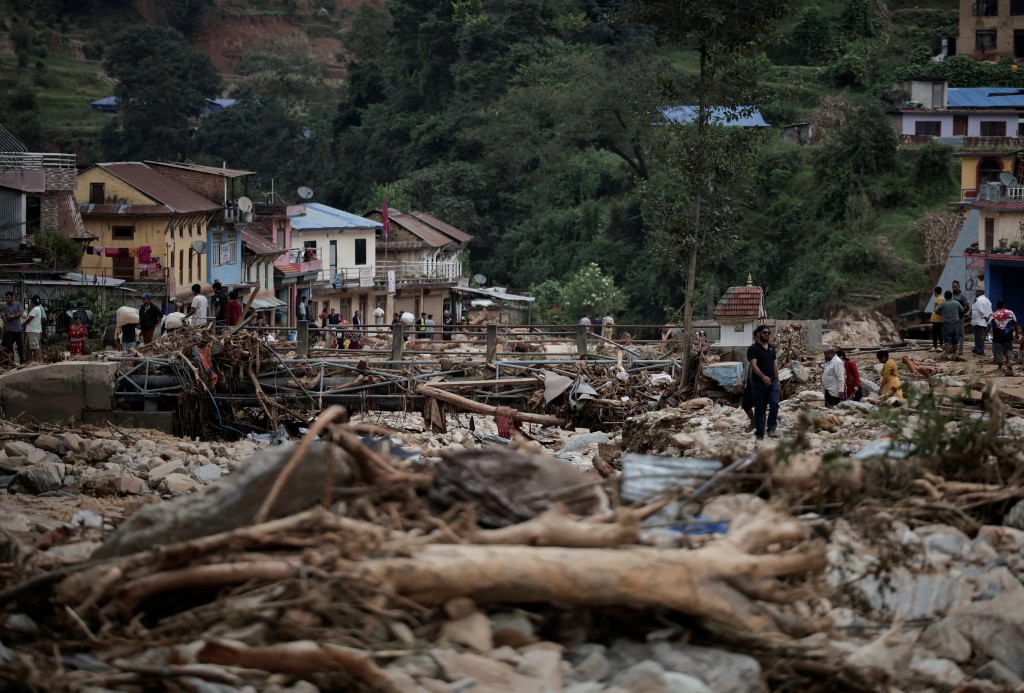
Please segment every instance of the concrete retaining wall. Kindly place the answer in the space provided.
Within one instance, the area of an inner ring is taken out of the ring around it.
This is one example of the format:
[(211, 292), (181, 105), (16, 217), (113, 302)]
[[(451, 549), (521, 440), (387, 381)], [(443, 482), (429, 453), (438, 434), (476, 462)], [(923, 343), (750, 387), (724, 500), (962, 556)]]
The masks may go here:
[(35, 366), (10, 372), (0, 376), (0, 406), (5, 417), (61, 423), (72, 417), (81, 422), (84, 411), (108, 411), (113, 409), (115, 375), (119, 364), (113, 363), (68, 361), (59, 363)]

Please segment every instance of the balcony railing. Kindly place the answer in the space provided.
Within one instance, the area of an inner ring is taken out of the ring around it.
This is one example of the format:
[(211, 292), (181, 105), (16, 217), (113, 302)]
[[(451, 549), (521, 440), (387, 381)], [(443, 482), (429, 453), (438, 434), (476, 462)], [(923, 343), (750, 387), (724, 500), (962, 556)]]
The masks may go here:
[(277, 257), (274, 261), (274, 266), (288, 272), (321, 272), (323, 265), (321, 258), (320, 260), (318, 249), (290, 249), (285, 253)]
[(460, 260), (455, 259), (443, 261), (424, 260), (414, 262), (384, 261), (371, 265), (352, 267), (326, 267), (320, 272), (319, 281), (336, 288), (351, 288), (381, 286), (386, 285), (389, 270), (394, 270), (396, 284), (420, 283), (433, 281), (456, 282), (462, 275), (462, 265)]
[(26, 152), (0, 152), (0, 169), (19, 169), (40, 170), (49, 168), (72, 169), (76, 168), (76, 159), (75, 154)]

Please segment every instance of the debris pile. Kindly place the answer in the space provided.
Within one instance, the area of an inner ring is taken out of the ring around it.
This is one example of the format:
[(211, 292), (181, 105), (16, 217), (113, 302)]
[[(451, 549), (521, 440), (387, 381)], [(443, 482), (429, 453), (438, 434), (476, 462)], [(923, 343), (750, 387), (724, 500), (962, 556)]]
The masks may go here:
[[(742, 410), (705, 397), (646, 411), (660, 391), (648, 372), (628, 372), (624, 382), (614, 364), (576, 364), (519, 376), (566, 413), (576, 403), (634, 396), (619, 389), (636, 377), (644, 407), (622, 412), (623, 426), (572, 430), (516, 418), (525, 413), (498, 406), (481, 412), (369, 413), (350, 417), (340, 406), (326, 407), (297, 442), (274, 446), (269, 437), (226, 443), (186, 441), (148, 431), (80, 427), (72, 431), (5, 424), (0, 468), (7, 490), (0, 504), (0, 680), (29, 690), (390, 691), (747, 691), (1011, 690), (1024, 684), (1024, 639), (1008, 635), (1024, 630), (1024, 490), (1020, 483), (1024, 421), (1003, 394), (1014, 382), (988, 379), (979, 391), (940, 384), (960, 367), (913, 354), (912, 364), (937, 370), (909, 392), (901, 409), (849, 401), (827, 411), (812, 384), (781, 403), (779, 443), (755, 444)], [(421, 396), (443, 402), (446, 390), (426, 380)], [(108, 485), (136, 488), (140, 495), (97, 492)], [(176, 474), (191, 482), (188, 490), (165, 483)]]

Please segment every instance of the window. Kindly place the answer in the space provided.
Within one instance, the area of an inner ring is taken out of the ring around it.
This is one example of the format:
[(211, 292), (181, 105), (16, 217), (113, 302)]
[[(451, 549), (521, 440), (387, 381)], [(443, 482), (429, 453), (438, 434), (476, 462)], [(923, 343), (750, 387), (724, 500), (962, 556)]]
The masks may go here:
[(178, 282), (179, 286), (184, 285), (184, 250), (179, 250), (178, 265)]
[(367, 264), (367, 244), (366, 239), (355, 239), (355, 263), (357, 266)]
[(985, 234), (984, 250), (991, 250), (994, 246), (995, 222), (995, 218), (984, 218), (985, 226), (984, 232)]
[(1019, 16), (1024, 15), (1024, 0), (1011, 0), (1010, 5), (1010, 14), (1014, 16)]
[(982, 121), (979, 125), (980, 136), (985, 137), (1006, 137), (1006, 121)]
[(116, 241), (119, 240), (125, 240), (129, 241), (134, 240), (134, 226), (114, 226), (112, 229), (112, 239)]
[(917, 121), (915, 124), (915, 135), (922, 136), (937, 137), (941, 136), (941, 121)]
[(978, 30), (976, 33), (976, 50), (982, 52), (994, 51), (996, 47), (996, 30)]
[(234, 265), (237, 261), (237, 235), (234, 233), (224, 233), (214, 235), (211, 251), (211, 258), (214, 266)]
[(932, 101), (931, 108), (936, 109), (944, 108), (943, 92), (944, 90), (944, 83), (940, 82), (937, 82), (932, 84)]
[(103, 204), (105, 200), (105, 187), (104, 183), (90, 183), (89, 198), (89, 204)]
[(974, 16), (998, 16), (998, 0), (979, 0), (974, 3), (973, 10)]

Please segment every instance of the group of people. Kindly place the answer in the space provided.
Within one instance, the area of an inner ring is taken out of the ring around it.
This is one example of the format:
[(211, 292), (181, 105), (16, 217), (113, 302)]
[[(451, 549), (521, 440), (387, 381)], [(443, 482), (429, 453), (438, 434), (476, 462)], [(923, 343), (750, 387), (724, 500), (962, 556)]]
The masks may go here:
[[(766, 435), (772, 438), (777, 437), (780, 384), (776, 358), (776, 349), (771, 342), (772, 330), (768, 325), (761, 324), (756, 327), (753, 336), (754, 342), (747, 348), (745, 370), (743, 379), (741, 407), (750, 419), (749, 430), (753, 430), (756, 440), (763, 440)], [(863, 397), (863, 385), (857, 364), (842, 350), (827, 344), (823, 350), (825, 361), (823, 365), (822, 378), (826, 407), (833, 407), (845, 400), (860, 401)], [(898, 374), (898, 366), (886, 350), (876, 352), (876, 357), (882, 365), (879, 395), (882, 400), (893, 397), (903, 400), (903, 393)]]
[(615, 324), (611, 311), (608, 311), (603, 319), (599, 314), (594, 314), (592, 318), (584, 314), (578, 324), (585, 326), (593, 333), (601, 336), (607, 339), (611, 339)]
[[(930, 318), (933, 351), (942, 353), (947, 360), (963, 360), (965, 333), (964, 326), (968, 319), (972, 327), (974, 342), (973, 355), (986, 356), (985, 346), (990, 333), (994, 363), (1012, 373), (1012, 365), (1014, 345), (1019, 328), (1015, 315), (1002, 300), (997, 301), (995, 308), (981, 287), (977, 288), (974, 303), (970, 303), (961, 291), (959, 282), (953, 281), (950, 289), (944, 292), (940, 286), (934, 287), (934, 305)], [(1022, 334), (1020, 349), (1024, 350), (1024, 334)]]
[(12, 359), (15, 351), (21, 363), (32, 361), (41, 361), (43, 327), (47, 317), (38, 295), (32, 296), (27, 313), (19, 301), (15, 300), (13, 292), (8, 291), (5, 295), (5, 301), (0, 311), (3, 321), (3, 335), (0, 343), (4, 352)]

